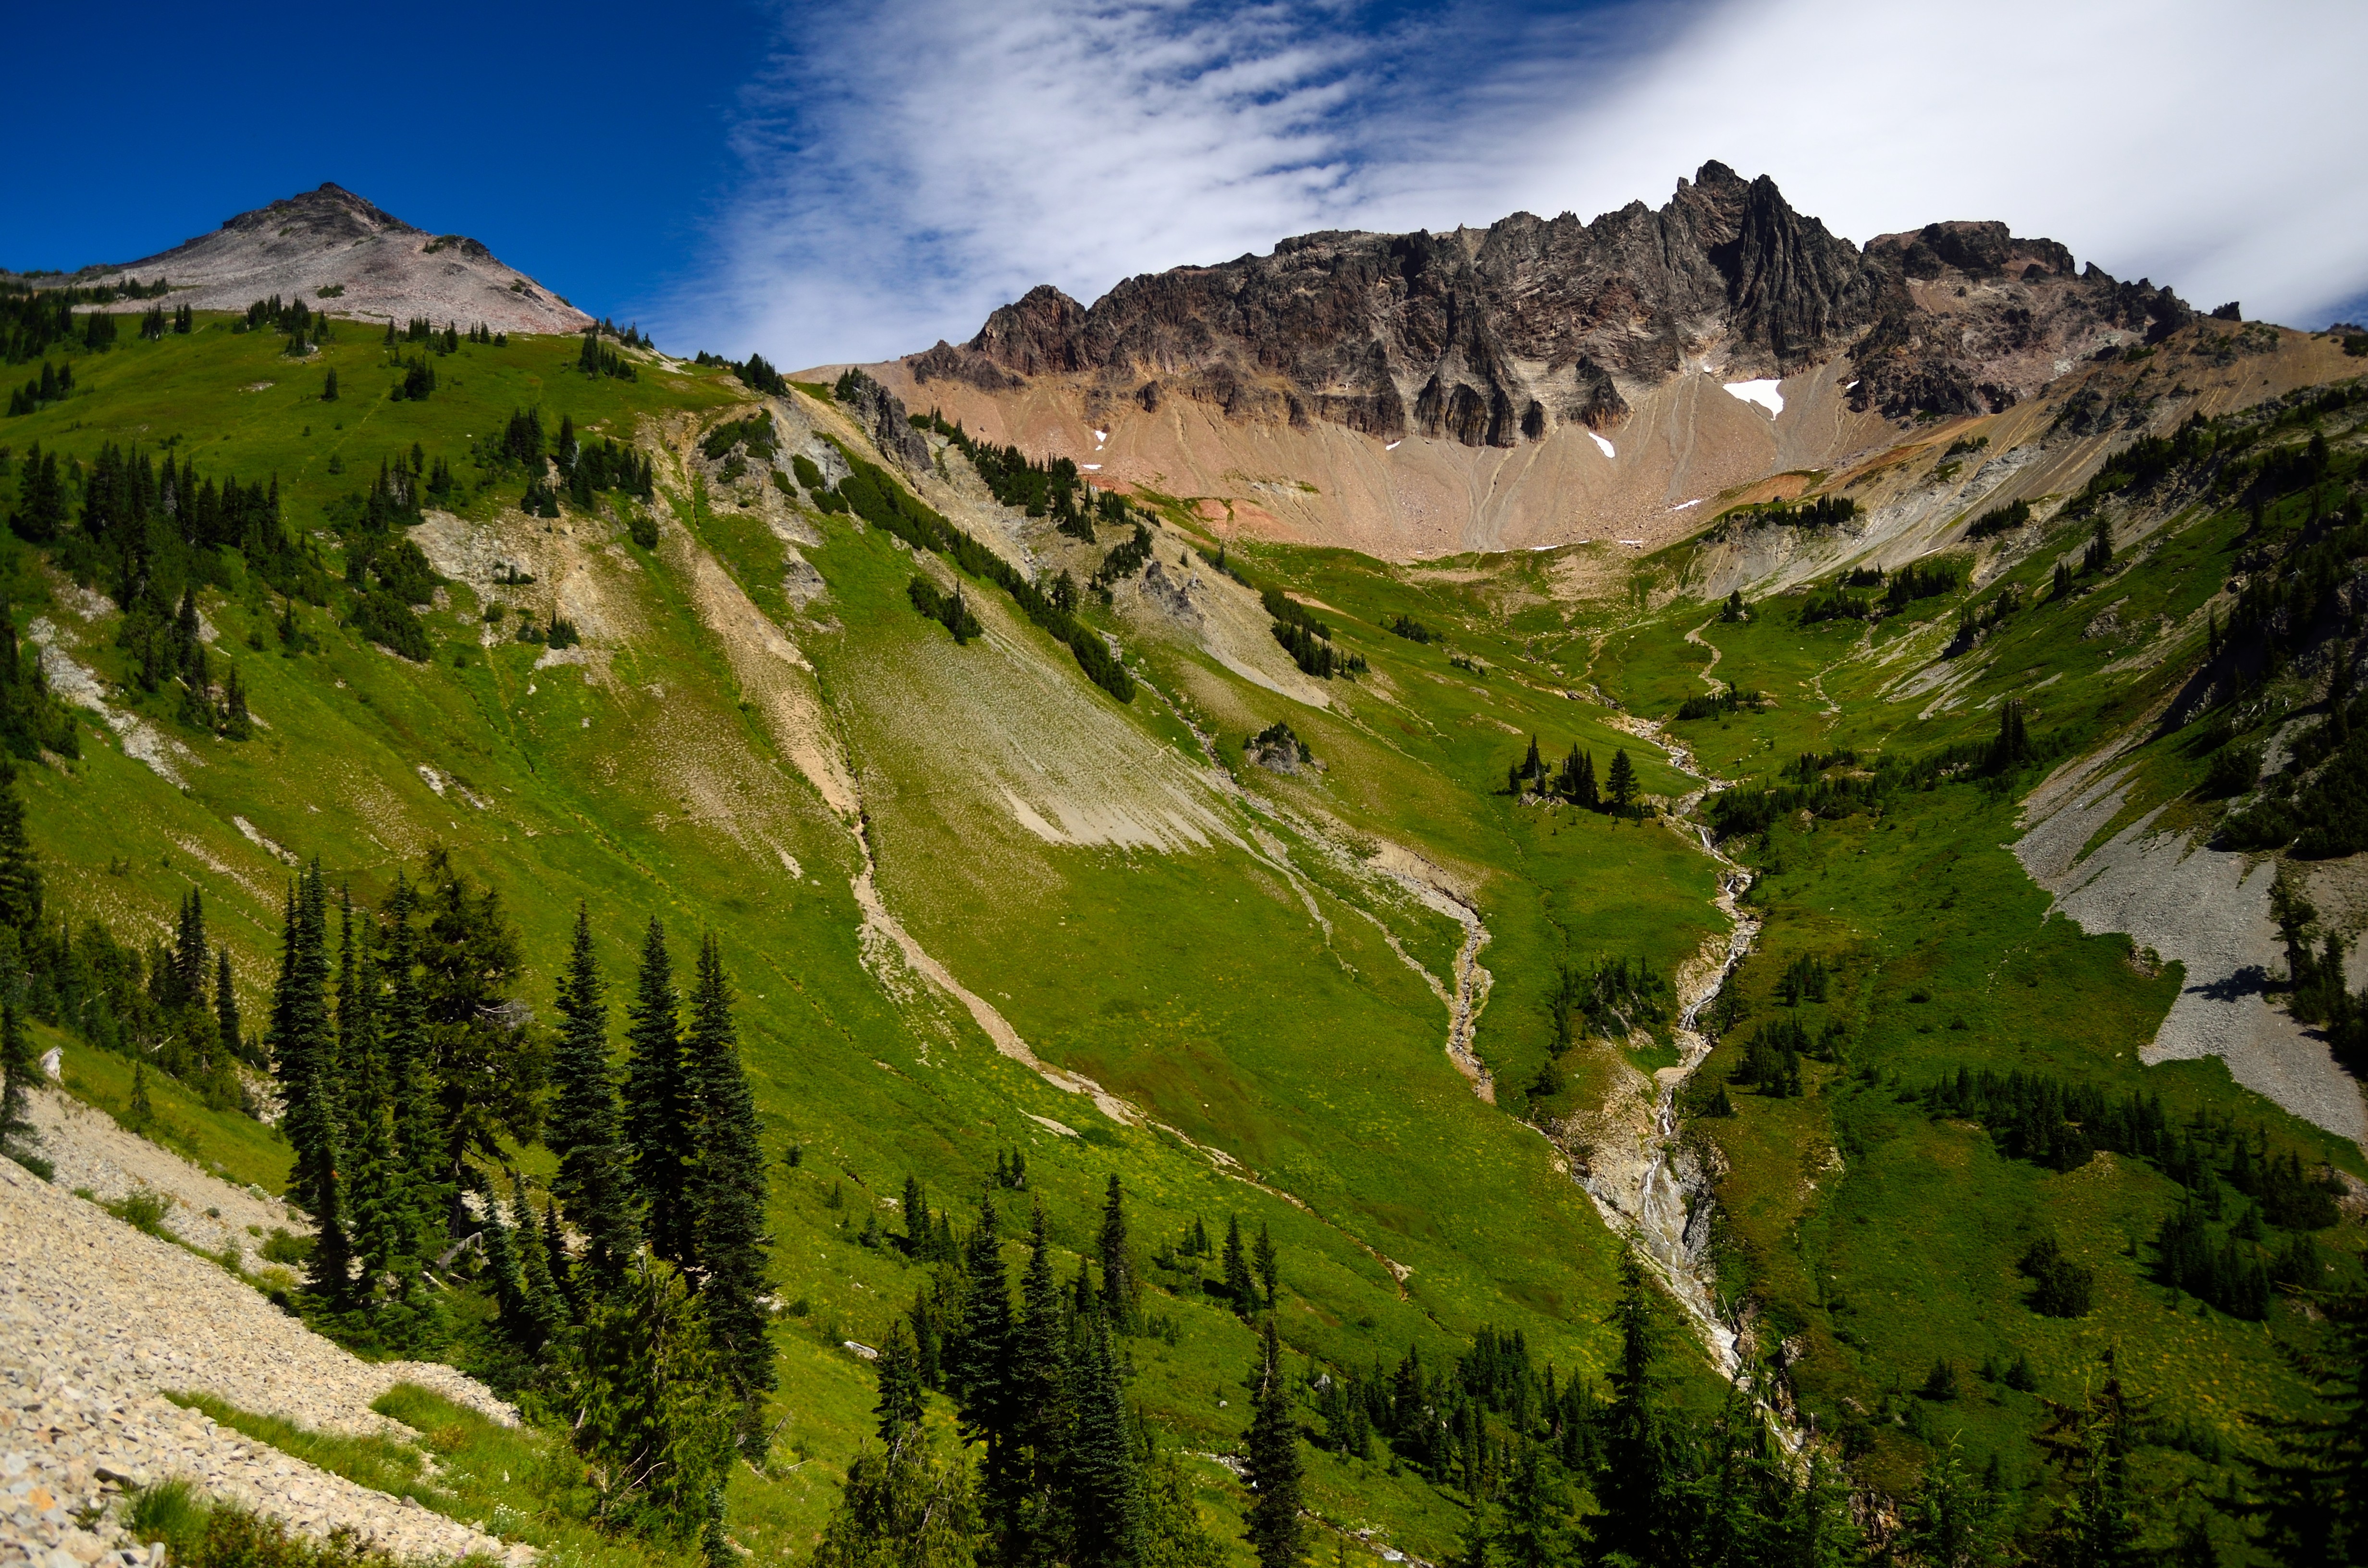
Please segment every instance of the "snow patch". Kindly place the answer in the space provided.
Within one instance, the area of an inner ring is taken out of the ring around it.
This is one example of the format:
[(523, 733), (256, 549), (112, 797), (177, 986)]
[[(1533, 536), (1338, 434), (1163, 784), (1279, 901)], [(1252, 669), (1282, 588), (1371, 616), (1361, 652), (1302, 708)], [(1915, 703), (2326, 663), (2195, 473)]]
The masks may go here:
[(1099, 472), (1103, 465), (1097, 463), (1084, 463), (1078, 465), (1081, 470), (1087, 472)]
[(1725, 389), (1739, 400), (1764, 407), (1772, 417), (1782, 414), (1784, 404), (1778, 380), (1772, 378), (1724, 383)]
[(1677, 505), (1670, 508), (1671, 513), (1679, 512), (1702, 504), (1704, 498), (1697, 497)]
[(1599, 433), (1588, 431), (1589, 437), (1608, 459), (1616, 459), (1616, 451), (1612, 442)]
[(1385, 444), (1384, 450), (1389, 451), (1395, 450), (1402, 442), (1402, 438), (1399, 440), (1394, 440)]

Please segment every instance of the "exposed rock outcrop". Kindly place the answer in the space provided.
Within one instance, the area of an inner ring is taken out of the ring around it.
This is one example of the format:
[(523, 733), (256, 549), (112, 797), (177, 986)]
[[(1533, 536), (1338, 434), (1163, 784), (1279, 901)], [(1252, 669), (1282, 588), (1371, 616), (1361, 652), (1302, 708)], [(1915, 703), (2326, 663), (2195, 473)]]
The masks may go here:
[(909, 413), (902, 401), (860, 369), (851, 369), (843, 374), (834, 390), (834, 396), (880, 450), (911, 470), (926, 470), (931, 462), (928, 444), (911, 424)]
[(1855, 246), (1790, 207), (1769, 176), (1748, 179), (1712, 161), (1656, 211), (1638, 201), (1591, 221), (1517, 213), (1486, 229), (1392, 235), (1333, 231), (1281, 241), (1270, 255), (1130, 278), (1089, 307), (1046, 285), (996, 311), (966, 346), (939, 345), (903, 362), (917, 381), (944, 379), (1002, 393), (1040, 377), (1084, 377), (1089, 400), (1127, 398), (1151, 413), (1177, 394), (1215, 405), (1235, 420), (1337, 424), (1392, 441), (1411, 433), (1474, 447), (1517, 447), (1568, 424), (1605, 432), (1622, 424), (1635, 399), (1690, 369), (1734, 380), (1791, 376), (1850, 349), (1860, 371), (1852, 406), (1894, 416), (1987, 413), (2010, 405), (2101, 346), (2170, 331), (2192, 312), (2167, 290), (2117, 282), (2052, 240), (2018, 238), (1998, 222), (1947, 222)]

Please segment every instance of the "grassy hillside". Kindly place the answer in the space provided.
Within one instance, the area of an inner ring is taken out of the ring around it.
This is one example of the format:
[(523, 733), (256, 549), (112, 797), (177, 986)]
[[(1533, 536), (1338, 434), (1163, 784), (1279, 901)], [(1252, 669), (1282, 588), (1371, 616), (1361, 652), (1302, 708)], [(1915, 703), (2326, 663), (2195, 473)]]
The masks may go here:
[[(19, 769), (52, 909), (146, 946), (193, 887), (235, 960), (245, 1016), (261, 1017), (291, 864), (314, 857), (366, 906), (440, 862), (495, 889), (522, 941), (521, 995), (544, 1028), (576, 906), (589, 906), (604, 972), (621, 988), (647, 920), (723, 941), (765, 1136), (780, 1374), (776, 1463), (734, 1474), (728, 1528), (759, 1554), (803, 1553), (871, 1419), (873, 1347), (930, 1283), (928, 1267), (862, 1236), (905, 1229), (895, 1203), (908, 1175), (963, 1224), (991, 1189), (1010, 1263), (1041, 1201), (1065, 1281), (1092, 1245), (1107, 1180), (1121, 1178), (1156, 1331), (1127, 1340), (1128, 1396), (1174, 1450), (1230, 1561), (1248, 1494), (1222, 1463), (1242, 1440), (1256, 1336), (1212, 1287), (1217, 1260), (1170, 1252), (1193, 1226), (1270, 1233), (1281, 1259), (1276, 1317), (1294, 1373), (1452, 1367), (1484, 1328), (1513, 1333), (1564, 1381), (1607, 1377), (1617, 1241), (1577, 1181), (1575, 1133), (1614, 1085), (1677, 1062), (1671, 1021), (1619, 1040), (1557, 1038), (1553, 1004), (1564, 971), (1618, 958), (1666, 979), (1725, 940), (1715, 862), (1685, 826), (1526, 800), (1506, 778), (1525, 750), (1631, 756), (1645, 796), (1668, 803), (1697, 787), (1638, 728), (1663, 720), (1710, 772), (1763, 788), (1804, 751), (1836, 790), (1729, 838), (1762, 873), (1753, 907), (1766, 923), (1683, 1108), (1717, 1181), (1716, 1284), (1782, 1357), (1791, 1405), (1895, 1494), (1953, 1437), (2043, 1501), (2034, 1434), (2112, 1346), (2167, 1424), (2147, 1441), (2200, 1478), (2252, 1441), (2240, 1413), (2303, 1407), (2283, 1345), (2309, 1332), (2295, 1302), (2242, 1321), (2149, 1283), (2155, 1231), (2182, 1199), (2156, 1163), (2105, 1154), (2064, 1174), (2002, 1154), (1988, 1133), (1916, 1099), (1945, 1072), (2010, 1069), (2161, 1097), (2170, 1115), (2259, 1126), (2271, 1146), (2361, 1170), (2358, 1151), (2235, 1086), (2215, 1062), (2138, 1066), (2180, 976), (2058, 919), (2003, 846), (2044, 766), (2142, 725), (2189, 676), (2207, 632), (2196, 614), (2263, 526), (2230, 505), (2171, 506), (2141, 554), (2053, 599), (2053, 567), (2088, 531), (2069, 517), (1964, 588), (1881, 620), (1802, 623), (1795, 595), (1725, 623), (1697, 602), (1570, 601), (1533, 556), (1392, 566), (1342, 551), (1235, 547), (1226, 576), (1190, 497), (1150, 496), (1160, 571), (1201, 579), (1191, 616), (1166, 612), (1134, 574), (1079, 613), (1115, 640), (1139, 689), (1121, 705), (1002, 592), (791, 484), (786, 460), (874, 449), (823, 388), (775, 399), (780, 466), (701, 450), (705, 430), (759, 410), (736, 379), (640, 355), (633, 381), (582, 372), (575, 339), (460, 345), (424, 399), (389, 397), (400, 371), (366, 328), (292, 361), (277, 335), (201, 317), (196, 333), (74, 357), (74, 394), (0, 426), (14, 483), (32, 445), (88, 471), (104, 443), (193, 457), (201, 474), (276, 485), (326, 601), (291, 604), (222, 550), (198, 579), (214, 660), (237, 665), (256, 728), (232, 741), (142, 684), (108, 582), (13, 539), (0, 551), (17, 627), (48, 641), (54, 686), (79, 696), (80, 755)], [(1476, 1499), (1380, 1447), (1339, 1453), (1309, 1386), (1310, 1511), (1349, 1553), (1452, 1554)], [(375, 646), (353, 626), (347, 531), (375, 475), (414, 449), (455, 480), (408, 533), (443, 578), (418, 613), (427, 658)], [(496, 437), (524, 408), (648, 457), (657, 489), (529, 515)], [(922, 496), (1008, 558), (1087, 579), (1119, 535), (1088, 544), (991, 506), (958, 453), (934, 438)], [(1730, 1088), (1731, 1117), (1704, 1115), (1759, 1030), (1778, 1018), (1840, 1028), (1838, 1060), (1804, 1062), (1798, 1097)], [(170, 1137), (245, 1180), (280, 1180), (285, 1146), (173, 1089), (157, 1105)], [(1269, 635), (1259, 589), (1288, 590), (1369, 666), (1357, 679), (1304, 677)], [(2007, 697), (2024, 698), (2044, 756), (2008, 772), (1864, 776), (1987, 741)], [(2043, 1232), (2095, 1278), (2087, 1317), (2040, 1317), (2016, 1266)], [(2152, 802), (2204, 821), (2193, 744), (2168, 735), (2135, 753)], [(963, 593), (982, 632), (960, 644), (907, 596), (916, 575)], [(102, 1105), (128, 1096), (122, 1062), (68, 1044), (69, 1086)], [(2023, 604), (1956, 661), (1941, 657), (1958, 620), (2013, 585)], [(1673, 720), (1714, 675), (1772, 699), (1718, 718)], [(1245, 744), (1281, 720), (1323, 766), (1274, 772)], [(2319, 1233), (2328, 1285), (2358, 1278), (2359, 1227), (2349, 1218)], [(1793, 960), (1814, 955), (1828, 973), (1824, 1002), (1777, 999)], [(1675, 1403), (1706, 1407), (1715, 1381), (1685, 1352)], [(1918, 1396), (1937, 1358), (1963, 1374), (1952, 1398)], [(581, 632), (575, 648), (518, 639), (558, 619)], [(1012, 1151), (1027, 1155), (1026, 1192), (990, 1187)]]

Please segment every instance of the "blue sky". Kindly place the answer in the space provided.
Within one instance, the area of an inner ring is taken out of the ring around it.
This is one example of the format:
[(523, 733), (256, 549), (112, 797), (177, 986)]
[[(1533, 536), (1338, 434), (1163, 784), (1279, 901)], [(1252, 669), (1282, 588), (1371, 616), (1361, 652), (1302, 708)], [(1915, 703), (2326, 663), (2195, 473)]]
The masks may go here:
[(653, 326), (667, 348), (761, 349), (792, 367), (882, 357), (970, 334), (988, 309), (1044, 280), (1087, 301), (1130, 273), (1230, 257), (1313, 228), (1481, 225), (1517, 209), (1591, 215), (1639, 199), (1656, 206), (1706, 157), (1775, 177), (1794, 204), (1853, 240), (1940, 218), (1999, 218), (2125, 277), (2150, 276), (2205, 307), (2237, 297), (2250, 313), (2307, 325), (2368, 313), (2368, 100), (2351, 78), (2368, 50), (2368, 6), (2328, 0), (1994, 0), (1977, 10), (1872, 0), (1442, 0), (1424, 5), (1326, 0), (867, 0), (852, 6), (684, 0), (659, 6), (215, 7), (198, 29), (185, 9), (110, 6), (103, 29), (55, 6), (11, 18), (12, 54), (46, 66), (11, 74), (10, 117), (26, 143), (0, 210), (0, 267), (65, 267), (151, 255), (262, 202), (333, 178), (426, 229), (470, 233), (587, 309)]

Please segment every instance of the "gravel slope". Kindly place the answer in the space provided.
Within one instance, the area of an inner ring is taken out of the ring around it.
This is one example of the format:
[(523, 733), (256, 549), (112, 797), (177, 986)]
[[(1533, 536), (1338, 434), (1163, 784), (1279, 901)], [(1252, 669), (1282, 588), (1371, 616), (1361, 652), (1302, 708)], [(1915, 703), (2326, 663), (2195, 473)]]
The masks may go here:
[[(88, 1201), (0, 1160), (0, 1566), (28, 1561), (46, 1568), (80, 1568), (125, 1545), (106, 1519), (95, 1534), (75, 1525), (75, 1512), (105, 1505), (125, 1483), (183, 1475), (214, 1496), (238, 1500), (317, 1536), (347, 1525), (404, 1556), (531, 1556), (411, 1503), (371, 1491), (268, 1449), (162, 1398), (160, 1390), (211, 1393), (236, 1406), (323, 1430), (406, 1432), (368, 1407), (393, 1383), (414, 1381), (510, 1423), (516, 1412), (449, 1366), (404, 1362), (365, 1363), (276, 1310), (266, 1298), (209, 1261), (127, 1226)], [(231, 1216), (241, 1192), (159, 1150), (156, 1154), (183, 1167), (166, 1187)], [(96, 1161), (75, 1130), (46, 1140), (63, 1172)]]

